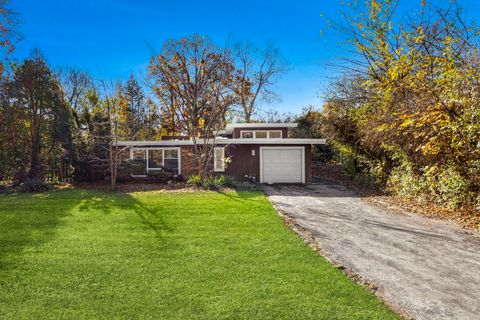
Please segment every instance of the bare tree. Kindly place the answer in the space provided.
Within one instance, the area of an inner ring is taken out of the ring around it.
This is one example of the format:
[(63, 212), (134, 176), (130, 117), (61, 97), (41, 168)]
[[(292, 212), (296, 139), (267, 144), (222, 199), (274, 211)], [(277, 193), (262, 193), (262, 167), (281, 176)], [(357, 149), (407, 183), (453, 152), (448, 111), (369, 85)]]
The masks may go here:
[(272, 90), (272, 86), (277, 80), (279, 76), (287, 70), (287, 67), (280, 57), (278, 49), (269, 44), (262, 49), (249, 42), (241, 42), (236, 45), (234, 49), (235, 62), (237, 67), (235, 86), (235, 92), (244, 122), (250, 122), (253, 116), (258, 110), (260, 101), (270, 101), (276, 96)]
[(92, 110), (82, 110), (85, 106), (85, 99), (89, 91), (95, 91), (95, 86), (93, 80), (87, 72), (71, 67), (62, 67), (57, 72), (57, 76), (60, 82), (64, 92), (65, 98), (72, 110), (72, 112), (77, 129), (81, 127), (81, 120), (80, 114), (86, 111), (90, 112)]
[(192, 138), (195, 159), (199, 167), (199, 175), (209, 174), (213, 154), (214, 138), (214, 132), (218, 131), (222, 126), (227, 113), (234, 104), (234, 96), (232, 88), (235, 68), (228, 50), (216, 47), (208, 38), (194, 35), (177, 40), (170, 40), (165, 43), (162, 53), (152, 57), (149, 67), (149, 72), (152, 83), (152, 89), (166, 109), (175, 120), (181, 130)]
[(294, 120), (294, 115), (291, 113), (287, 112), (283, 112), (276, 109), (269, 109), (265, 111), (264, 111), (259, 114), (257, 119), (256, 121), (267, 123), (281, 123), (290, 122)]
[(119, 167), (125, 162), (122, 155), (131, 146), (120, 146), (119, 143), (122, 137), (119, 130), (121, 118), (121, 102), (122, 97), (121, 93), (122, 87), (122, 82), (109, 82), (101, 80), (99, 86), (102, 99), (98, 106), (98, 110), (93, 121), (91, 131), (88, 133), (94, 148), (80, 155), (81, 159), (90, 166), (98, 169), (109, 175), (110, 179), (111, 189), (115, 191)]

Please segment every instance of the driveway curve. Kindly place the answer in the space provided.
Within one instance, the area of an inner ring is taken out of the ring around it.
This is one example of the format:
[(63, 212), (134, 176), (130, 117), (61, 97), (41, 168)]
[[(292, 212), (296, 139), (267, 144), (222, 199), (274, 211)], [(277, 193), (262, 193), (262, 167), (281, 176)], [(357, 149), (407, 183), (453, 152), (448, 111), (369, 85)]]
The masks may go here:
[(326, 183), (303, 186), (285, 185), (265, 186), (264, 190), (270, 200), (281, 213), (291, 218), (312, 235), (321, 252), (327, 259), (369, 282), (378, 288), (377, 293), (390, 306), (404, 315), (416, 319), (480, 319), (480, 239), (476, 233), (466, 231), (452, 224), (411, 214), (391, 213), (365, 203), (354, 193), (338, 185)]

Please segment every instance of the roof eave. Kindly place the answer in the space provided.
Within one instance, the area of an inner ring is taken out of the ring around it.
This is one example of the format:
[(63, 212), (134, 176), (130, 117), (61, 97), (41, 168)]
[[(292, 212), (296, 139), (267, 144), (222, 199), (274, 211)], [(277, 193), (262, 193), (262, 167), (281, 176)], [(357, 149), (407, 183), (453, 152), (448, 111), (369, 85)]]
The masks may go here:
[[(235, 144), (253, 144), (257, 145), (261, 144), (266, 145), (273, 145), (271, 144), (280, 145), (319, 145), (327, 143), (325, 139), (294, 138), (265, 139), (238, 139), (220, 138), (216, 138), (214, 143), (222, 145)], [(191, 140), (165, 140), (161, 141), (119, 141), (115, 143), (112, 143), (112, 146), (123, 147), (152, 146), (166, 146), (164, 147), (173, 146), (185, 146), (192, 145), (195, 143)], [(205, 142), (203, 140), (199, 140), (196, 144), (201, 144)]]
[(266, 128), (264, 129), (273, 128), (293, 128), (298, 127), (298, 123), (239, 123), (235, 124), (227, 124), (225, 130), (227, 134), (231, 134), (235, 128), (247, 129), (250, 128)]

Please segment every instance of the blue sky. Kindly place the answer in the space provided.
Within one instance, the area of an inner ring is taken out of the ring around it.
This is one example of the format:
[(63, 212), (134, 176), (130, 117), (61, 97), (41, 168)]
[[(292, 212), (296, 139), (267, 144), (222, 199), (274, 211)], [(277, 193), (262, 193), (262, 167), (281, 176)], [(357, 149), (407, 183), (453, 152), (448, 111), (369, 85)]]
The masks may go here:
[[(18, 12), (20, 23), (19, 30), (25, 38), (18, 45), (16, 56), (20, 58), (26, 57), (32, 48), (39, 48), (52, 66), (71, 65), (86, 70), (97, 78), (111, 79), (126, 78), (131, 72), (139, 77), (145, 74), (151, 52), (147, 43), (159, 50), (166, 39), (180, 37), (197, 33), (211, 37), (217, 44), (223, 44), (229, 36), (239, 40), (248, 40), (261, 45), (268, 41), (279, 48), (290, 69), (281, 79), (275, 89), (281, 100), (265, 106), (265, 109), (275, 108), (285, 112), (297, 112), (304, 106), (311, 104), (320, 107), (322, 103), (320, 95), (329, 80), (338, 70), (331, 65), (340, 57), (345, 56), (345, 49), (340, 46), (338, 36), (326, 27), (325, 19), (341, 20), (341, 0), (298, 0), (286, 1), (280, 0), (212, 1), (82, 0), (10, 0), (10, 7)], [(463, 0), (472, 15), (480, 15), (480, 5), (474, 0)], [(400, 0), (400, 10), (407, 11), (421, 0)]]

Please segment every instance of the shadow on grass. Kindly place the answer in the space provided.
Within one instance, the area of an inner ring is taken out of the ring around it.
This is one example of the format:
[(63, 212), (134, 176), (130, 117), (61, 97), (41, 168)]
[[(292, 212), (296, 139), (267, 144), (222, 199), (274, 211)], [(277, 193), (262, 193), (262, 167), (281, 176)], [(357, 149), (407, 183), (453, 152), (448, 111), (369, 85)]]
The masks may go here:
[[(94, 223), (96, 219), (103, 219), (109, 215), (124, 215), (123, 219), (134, 225), (140, 223), (153, 232), (161, 245), (165, 241), (163, 234), (167, 232), (173, 232), (172, 228), (166, 224), (160, 208), (150, 208), (129, 194), (75, 189), (71, 190), (60, 190), (39, 194), (19, 194), (0, 196), (0, 271), (15, 267), (22, 256), (22, 252), (39, 250), (45, 244), (55, 239), (59, 228), (68, 223), (76, 223), (75, 220), (68, 221), (69, 216), (84, 216)], [(122, 237), (129, 236), (128, 231), (124, 231)], [(112, 218), (112, 223), (119, 221)], [(136, 217), (132, 216), (132, 210)]]
[[(140, 219), (144, 225), (145, 225), (149, 228), (154, 232), (157, 239), (164, 241), (163, 233), (167, 232), (172, 232), (173, 230), (165, 221), (163, 217), (155, 210), (153, 210), (147, 207), (139, 201), (136, 201), (134, 198), (133, 208)], [(128, 199), (133, 199), (130, 195)]]

